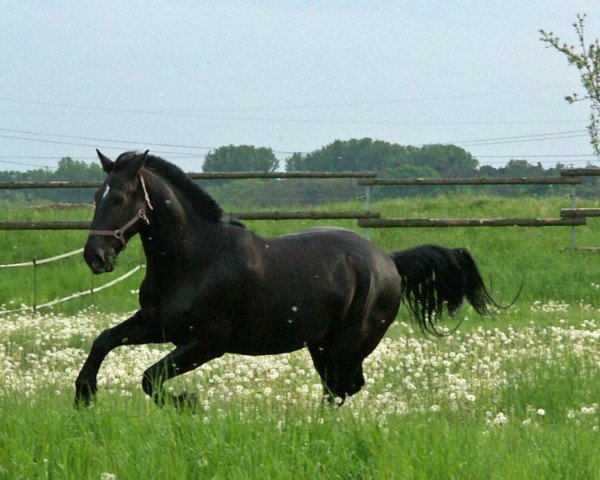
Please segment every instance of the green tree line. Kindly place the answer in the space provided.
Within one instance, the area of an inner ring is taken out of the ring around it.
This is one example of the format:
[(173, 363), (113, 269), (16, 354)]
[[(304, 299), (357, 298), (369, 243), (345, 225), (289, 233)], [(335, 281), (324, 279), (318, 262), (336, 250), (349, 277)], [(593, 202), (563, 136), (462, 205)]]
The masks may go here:
[[(288, 171), (374, 171), (382, 178), (388, 178), (527, 177), (557, 177), (564, 166), (559, 163), (549, 168), (520, 159), (514, 159), (500, 167), (481, 165), (475, 157), (463, 148), (453, 145), (428, 145), (420, 147), (408, 146), (367, 138), (360, 139), (337, 140), (313, 152), (292, 154), (285, 159), (282, 166), (271, 148), (248, 146), (223, 146), (207, 154), (203, 167), (204, 172), (260, 171), (271, 172), (282, 168)], [(289, 179), (285, 180), (234, 180), (204, 181), (200, 183), (222, 203), (234, 208), (265, 207), (276, 205), (303, 205), (357, 199), (364, 195), (364, 188), (358, 186), (355, 180), (321, 180)], [(505, 195), (543, 195), (569, 193), (564, 186), (537, 186), (491, 186), (487, 187), (441, 186), (418, 187), (410, 186), (378, 187), (373, 189), (374, 199), (400, 196), (433, 195), (464, 191)], [(0, 171), (0, 181), (74, 181), (103, 180), (104, 174), (98, 163), (88, 163), (65, 157), (59, 161), (57, 170), (38, 169), (24, 172)], [(26, 202), (53, 201), (76, 203), (91, 202), (92, 194), (89, 189), (62, 189), (58, 190), (0, 190), (0, 199), (17, 200)], [(577, 189), (578, 196), (598, 198), (598, 179), (592, 177), (584, 179), (584, 184)]]
[[(39, 181), (95, 181), (105, 179), (105, 174), (98, 163), (88, 163), (76, 160), (70, 157), (65, 157), (58, 161), (58, 168), (53, 171), (49, 169), (36, 169), (23, 172), (17, 171), (0, 171), (0, 182)], [(92, 191), (88, 189), (52, 189), (0, 190), (0, 199), (25, 202), (30, 203), (42, 201), (77, 203), (90, 203), (92, 199)]]

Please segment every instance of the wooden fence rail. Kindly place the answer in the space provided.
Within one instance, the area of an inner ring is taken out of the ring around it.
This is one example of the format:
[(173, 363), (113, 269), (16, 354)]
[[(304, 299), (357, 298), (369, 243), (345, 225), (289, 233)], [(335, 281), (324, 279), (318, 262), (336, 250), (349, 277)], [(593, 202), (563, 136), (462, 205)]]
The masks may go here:
[(421, 185), (487, 185), (575, 185), (583, 183), (580, 178), (557, 177), (521, 177), (519, 178), (424, 178), (402, 179), (381, 179), (377, 178), (371, 179), (362, 179), (358, 181), (358, 185), (369, 186), (373, 186), (412, 185), (414, 186)]
[[(565, 169), (561, 171), (561, 177), (476, 178), (434, 178), (386, 179), (376, 178), (378, 173), (369, 171), (357, 172), (215, 172), (187, 173), (191, 179), (248, 179), (253, 178), (290, 179), (295, 178), (328, 179), (353, 178), (366, 189), (365, 211), (341, 212), (297, 211), (241, 212), (231, 214), (241, 220), (338, 219), (357, 219), (359, 226), (364, 228), (425, 227), (483, 227), (520, 226), (535, 227), (584, 225), (586, 216), (600, 216), (600, 209), (566, 209), (561, 212), (561, 218), (500, 218), (478, 219), (452, 219), (394, 218), (382, 219), (380, 213), (370, 211), (371, 186), (400, 185), (412, 186), (439, 185), (572, 185), (574, 203), (575, 186), (582, 183), (581, 175), (600, 175), (600, 168), (588, 168), (586, 169)], [(90, 228), (90, 222), (82, 221), (20, 222), (0, 222), (0, 230), (86, 230)], [(99, 188), (101, 182), (0, 182), (0, 189), (59, 188)], [(574, 230), (572, 236), (574, 241)]]
[(562, 209), (560, 213), (561, 217), (565, 218), (582, 217), (596, 217), (600, 216), (600, 208), (568, 208), (566, 209)]
[[(230, 214), (241, 220), (309, 220), (332, 219), (376, 219), (381, 217), (380, 212), (348, 211), (330, 212), (308, 211), (276, 211), (272, 212), (242, 212)], [(0, 223), (0, 230), (79, 230), (89, 230), (91, 225), (91, 221), (4, 221)]]
[(506, 227), (511, 226), (534, 227), (573, 226), (586, 225), (586, 218), (500, 218), (478, 219), (465, 219), (461, 218), (453, 219), (433, 219), (411, 218), (381, 218), (379, 219), (362, 219), (357, 222), (359, 226), (365, 228), (391, 228), (406, 227), (410, 228), (429, 227), (439, 228), (440, 227)]
[[(187, 173), (188, 177), (193, 180), (240, 179), (351, 179), (356, 178), (360, 179), (373, 178), (377, 176), (376, 172), (363, 171), (365, 172), (217, 172)], [(99, 188), (103, 182), (95, 181), (24, 181), (22, 182), (0, 182), (0, 189), (62, 189), (85, 188)]]
[(594, 176), (600, 176), (600, 167), (589, 167), (585, 168), (576, 168), (562, 169), (560, 172), (561, 176), (566, 177), (571, 177)]

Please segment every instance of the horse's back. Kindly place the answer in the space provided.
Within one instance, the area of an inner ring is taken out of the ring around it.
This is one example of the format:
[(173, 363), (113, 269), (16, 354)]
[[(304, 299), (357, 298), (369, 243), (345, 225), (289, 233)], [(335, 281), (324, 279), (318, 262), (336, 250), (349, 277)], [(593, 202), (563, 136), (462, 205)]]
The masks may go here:
[(285, 235), (264, 240), (269, 247), (273, 247), (283, 253), (298, 254), (306, 258), (307, 254), (301, 252), (306, 251), (323, 261), (327, 261), (326, 255), (331, 255), (335, 258), (343, 257), (359, 264), (363, 264), (364, 268), (374, 270), (379, 276), (396, 278), (398, 274), (394, 264), (389, 255), (381, 250), (377, 245), (353, 231), (337, 227), (315, 227), (301, 232)]

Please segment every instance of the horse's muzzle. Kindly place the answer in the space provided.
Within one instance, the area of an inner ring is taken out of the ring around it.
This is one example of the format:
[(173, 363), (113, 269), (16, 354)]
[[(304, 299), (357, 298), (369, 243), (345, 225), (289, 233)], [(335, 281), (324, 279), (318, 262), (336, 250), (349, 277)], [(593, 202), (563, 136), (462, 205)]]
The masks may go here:
[(115, 267), (116, 253), (113, 247), (109, 245), (106, 245), (102, 248), (91, 245), (89, 241), (84, 248), (84, 259), (94, 274), (99, 274), (111, 272), (113, 271)]

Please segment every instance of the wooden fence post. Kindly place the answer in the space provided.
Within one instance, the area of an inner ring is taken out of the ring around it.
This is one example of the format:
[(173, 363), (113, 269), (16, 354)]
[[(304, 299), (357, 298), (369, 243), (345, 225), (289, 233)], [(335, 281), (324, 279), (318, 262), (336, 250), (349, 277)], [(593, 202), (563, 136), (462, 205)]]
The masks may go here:
[[(367, 215), (370, 211), (371, 205), (371, 185), (366, 185), (365, 188), (365, 205)], [(365, 230), (365, 238), (369, 240), (370, 240), (370, 231), (367, 227)]]
[(33, 267), (33, 312), (37, 314), (37, 289), (38, 291), (37, 284), (37, 259), (35, 256), (32, 261)]
[[(571, 251), (577, 250), (577, 246), (576, 227), (572, 225), (571, 229), (570, 248)], [(576, 207), (576, 185), (574, 184), (572, 185), (571, 200), (571, 204), (573, 209), (577, 208)]]

